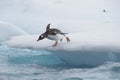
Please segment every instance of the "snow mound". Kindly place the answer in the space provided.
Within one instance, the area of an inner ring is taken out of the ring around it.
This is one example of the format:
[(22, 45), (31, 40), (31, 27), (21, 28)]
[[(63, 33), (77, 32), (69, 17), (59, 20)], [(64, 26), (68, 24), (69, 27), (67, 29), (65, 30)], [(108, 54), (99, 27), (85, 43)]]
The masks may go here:
[(99, 50), (101, 49), (114, 51), (115, 49), (115, 51), (118, 50), (119, 52), (120, 48), (120, 38), (113, 33), (108, 33), (104, 34), (103, 32), (103, 34), (98, 32), (99, 33), (95, 33), (95, 34), (91, 32), (80, 32), (76, 33), (73, 33), (66, 35), (70, 37), (71, 41), (70, 43), (67, 43), (65, 39), (62, 41), (60, 42), (59, 40), (58, 46), (54, 47), (51, 46), (54, 44), (54, 41), (48, 40), (49, 39), (44, 39), (38, 42), (37, 41), (37, 40), (39, 36), (40, 35), (25, 35), (12, 37), (4, 43), (11, 47), (27, 48), (39, 49), (43, 49), (58, 50), (74, 51), (89, 50)]
[(22, 30), (18, 27), (14, 25), (3, 22), (0, 22), (0, 42), (8, 39), (13, 36), (24, 35), (28, 34)]

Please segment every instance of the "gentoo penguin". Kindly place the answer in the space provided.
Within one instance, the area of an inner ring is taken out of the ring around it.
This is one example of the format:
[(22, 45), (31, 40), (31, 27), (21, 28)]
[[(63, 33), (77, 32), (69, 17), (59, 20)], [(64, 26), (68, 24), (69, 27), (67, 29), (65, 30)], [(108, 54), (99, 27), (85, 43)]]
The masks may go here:
[(37, 41), (41, 40), (45, 38), (52, 40), (56, 41), (55, 42), (53, 46), (53, 47), (56, 46), (57, 46), (59, 39), (61, 42), (64, 37), (65, 37), (68, 43), (69, 41), (70, 43), (70, 38), (65, 35), (66, 34), (68, 33), (64, 33), (59, 30), (60, 29), (50, 28), (50, 24), (48, 24), (46, 28), (46, 32), (45, 32), (39, 36), (38, 40)]

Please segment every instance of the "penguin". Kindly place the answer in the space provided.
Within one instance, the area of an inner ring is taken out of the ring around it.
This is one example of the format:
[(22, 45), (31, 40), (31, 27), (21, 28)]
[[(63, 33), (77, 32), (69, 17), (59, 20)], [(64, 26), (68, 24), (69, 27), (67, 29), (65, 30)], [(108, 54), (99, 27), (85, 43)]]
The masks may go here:
[(64, 37), (65, 37), (67, 42), (70, 42), (70, 38), (67, 36), (65, 35), (68, 33), (64, 33), (58, 29), (54, 28), (50, 28), (50, 24), (48, 24), (46, 28), (46, 31), (42, 34), (41, 34), (37, 40), (38, 41), (43, 39), (46, 38), (50, 40), (52, 40), (56, 42), (53, 44), (53, 48), (54, 47), (58, 45), (58, 41), (60, 40), (61, 42)]

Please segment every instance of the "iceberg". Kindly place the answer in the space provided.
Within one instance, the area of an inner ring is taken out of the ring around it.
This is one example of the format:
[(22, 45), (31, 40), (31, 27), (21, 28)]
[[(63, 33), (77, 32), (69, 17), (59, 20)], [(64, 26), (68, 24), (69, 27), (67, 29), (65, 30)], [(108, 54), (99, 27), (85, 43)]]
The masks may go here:
[[(54, 41), (48, 40), (49, 39), (44, 39), (38, 42), (37, 41), (39, 35), (25, 35), (28, 34), (19, 28), (15, 26), (9, 26), (8, 24), (4, 23), (0, 23), (1, 30), (0, 31), (1, 35), (0, 37), (0, 41), (4, 40), (3, 44), (8, 46), (10, 47), (28, 49), (45, 50), (46, 50), (61, 58), (61, 59), (70, 64), (76, 66), (82, 65), (86, 65), (95, 66), (103, 64), (106, 62), (111, 61), (120, 61), (120, 39), (118, 34), (119, 32), (116, 33), (115, 31), (111, 32), (111, 31), (106, 32), (102, 32), (98, 31), (95, 33), (90, 31), (88, 32), (76, 32), (68, 34), (66, 35), (70, 37), (71, 41), (72, 42), (67, 43), (65, 39), (62, 40), (64, 41), (59, 41), (58, 46), (54, 47), (51, 46), (54, 44)], [(10, 31), (7, 31), (8, 30)]]
[[(36, 41), (39, 36), (40, 35), (28, 35), (16, 36), (11, 38), (5, 42), (6, 45), (10, 47), (21, 48), (37, 49), (41, 50), (43, 49), (49, 51), (55, 55), (59, 57), (63, 60), (69, 64), (76, 66), (83, 65), (95, 66), (103, 64), (106, 62), (111, 61), (120, 61), (120, 45), (117, 43), (120, 43), (120, 40), (112, 34), (110, 34), (114, 36), (110, 36), (104, 35), (104, 41), (102, 35), (100, 36), (98, 33), (97, 35), (96, 33), (94, 37), (93, 34), (79, 33), (73, 33), (66, 35), (69, 36), (71, 38), (71, 42), (69, 43), (66, 42), (65, 39), (61, 42), (59, 42), (58, 46), (54, 47), (52, 47), (52, 44), (55, 42), (47, 39), (42, 40), (38, 42)], [(99, 37), (97, 37), (98, 35), (99, 35)]]

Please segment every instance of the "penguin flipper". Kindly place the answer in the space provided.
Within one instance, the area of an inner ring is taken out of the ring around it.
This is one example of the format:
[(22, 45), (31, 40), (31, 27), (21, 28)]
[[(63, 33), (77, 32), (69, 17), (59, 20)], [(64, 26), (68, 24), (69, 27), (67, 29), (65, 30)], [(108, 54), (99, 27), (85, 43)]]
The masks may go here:
[(50, 24), (48, 24), (46, 28), (46, 30), (47, 32), (50, 28)]

